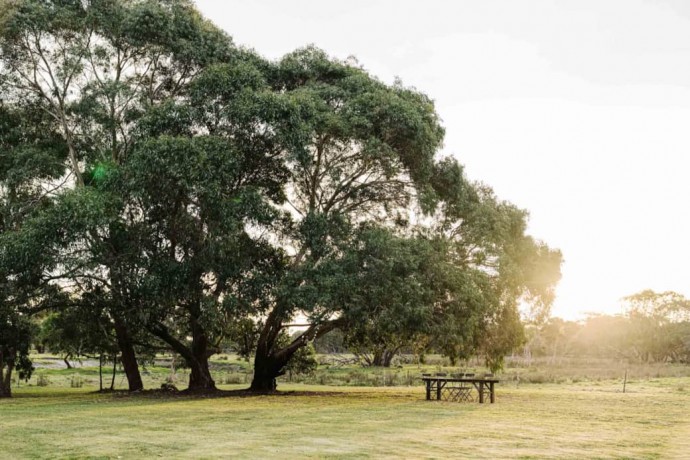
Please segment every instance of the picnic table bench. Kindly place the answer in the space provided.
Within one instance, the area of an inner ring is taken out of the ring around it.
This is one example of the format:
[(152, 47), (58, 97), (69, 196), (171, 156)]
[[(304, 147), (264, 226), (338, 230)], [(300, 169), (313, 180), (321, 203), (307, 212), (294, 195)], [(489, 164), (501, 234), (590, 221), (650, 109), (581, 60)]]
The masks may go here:
[(426, 387), (426, 399), (431, 401), (433, 392), (436, 400), (459, 401), (473, 401), (472, 390), (476, 390), (479, 403), (484, 403), (486, 394), (489, 396), (490, 403), (495, 403), (495, 384), (500, 381), (491, 374), (478, 377), (473, 374), (454, 374), (450, 376), (443, 373), (439, 373), (435, 375), (427, 374), (423, 374), (422, 379), (425, 383)]

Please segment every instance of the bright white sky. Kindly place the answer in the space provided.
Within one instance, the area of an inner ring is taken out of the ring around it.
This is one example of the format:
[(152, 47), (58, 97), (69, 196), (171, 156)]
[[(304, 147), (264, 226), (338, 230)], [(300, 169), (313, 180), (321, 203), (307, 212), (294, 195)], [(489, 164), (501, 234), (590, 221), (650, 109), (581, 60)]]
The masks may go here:
[(433, 97), (448, 133), (443, 153), (455, 155), (465, 166), (469, 178), (490, 184), (499, 196), (531, 211), (530, 233), (564, 252), (565, 263), (553, 315), (574, 319), (586, 312), (620, 313), (620, 298), (647, 288), (690, 294), (690, 231), (688, 157), (690, 150), (690, 2), (666, 0), (479, 1), (349, 0), (196, 0), (201, 11), (240, 43), (274, 59), (311, 42), (341, 60), (353, 54), (367, 70), (389, 84), (397, 77)]

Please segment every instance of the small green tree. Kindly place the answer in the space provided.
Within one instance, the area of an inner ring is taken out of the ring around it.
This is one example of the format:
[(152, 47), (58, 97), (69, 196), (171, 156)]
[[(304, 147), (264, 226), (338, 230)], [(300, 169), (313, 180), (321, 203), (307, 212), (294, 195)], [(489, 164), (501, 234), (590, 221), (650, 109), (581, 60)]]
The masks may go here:
[(81, 307), (62, 308), (44, 318), (40, 324), (40, 329), (37, 340), (52, 353), (62, 354), (66, 363), (70, 367), (69, 360), (85, 357), (95, 357), (106, 356), (115, 358), (119, 351), (111, 321), (105, 316), (103, 311)]

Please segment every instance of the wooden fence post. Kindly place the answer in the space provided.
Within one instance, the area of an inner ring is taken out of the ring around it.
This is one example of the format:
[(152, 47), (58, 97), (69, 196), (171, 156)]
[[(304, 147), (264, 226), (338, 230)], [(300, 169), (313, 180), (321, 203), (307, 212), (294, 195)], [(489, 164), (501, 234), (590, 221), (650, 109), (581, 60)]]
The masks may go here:
[(628, 370), (626, 368), (624, 376), (623, 390), (623, 393), (627, 392), (626, 391), (627, 378), (627, 374)]

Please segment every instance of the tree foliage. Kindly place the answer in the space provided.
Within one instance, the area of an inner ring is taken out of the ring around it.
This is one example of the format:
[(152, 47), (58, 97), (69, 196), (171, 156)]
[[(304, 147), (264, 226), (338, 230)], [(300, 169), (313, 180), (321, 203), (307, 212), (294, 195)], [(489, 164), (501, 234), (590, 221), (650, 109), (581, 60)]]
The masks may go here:
[[(1, 112), (3, 134), (0, 161), (3, 167), (3, 295), (15, 324), (25, 320), (21, 308), (43, 309), (61, 293), (59, 309), (48, 320), (65, 340), (52, 336), (53, 345), (68, 352), (117, 346), (132, 391), (143, 388), (136, 355), (142, 346), (162, 346), (182, 356), (191, 370), (189, 389), (207, 391), (216, 388), (207, 359), (229, 340), (241, 344), (244, 355), (255, 355), (252, 390), (272, 391), (277, 377), (294, 368), (291, 358), (308, 355), (313, 340), (342, 327), (351, 346), (385, 361), (403, 346), (422, 343), (439, 348), (454, 359), (481, 351), (492, 368), (500, 367), (502, 356), (523, 340), (518, 307), (527, 305), (534, 320), (546, 317), (560, 273), (561, 254), (526, 234), (526, 212), (496, 198), (489, 187), (468, 181), (458, 161), (437, 156), (445, 133), (430, 97), (400, 83), (384, 84), (359, 67), (332, 58), (315, 47), (299, 49), (275, 63), (234, 45), (229, 37), (200, 16), (189, 0), (14, 0), (6, 3), (0, 21), (0, 80), (9, 110), (23, 113), (19, 126)], [(89, 345), (68, 338), (79, 334), (66, 327), (71, 314), (85, 320)], [(307, 318), (309, 327), (287, 340), (286, 329), (295, 318)]]
[(34, 329), (28, 317), (32, 310), (44, 307), (55, 299), (57, 292), (53, 287), (43, 285), (40, 280), (47, 260), (41, 252), (40, 242), (26, 234), (24, 227), (29, 219), (50, 207), (52, 182), (58, 180), (62, 171), (61, 160), (64, 156), (64, 151), (45, 119), (29, 107), (8, 107), (0, 100), (0, 397), (11, 395), (12, 372), (17, 371), (20, 378), (29, 378), (33, 369), (29, 356), (29, 351)]

